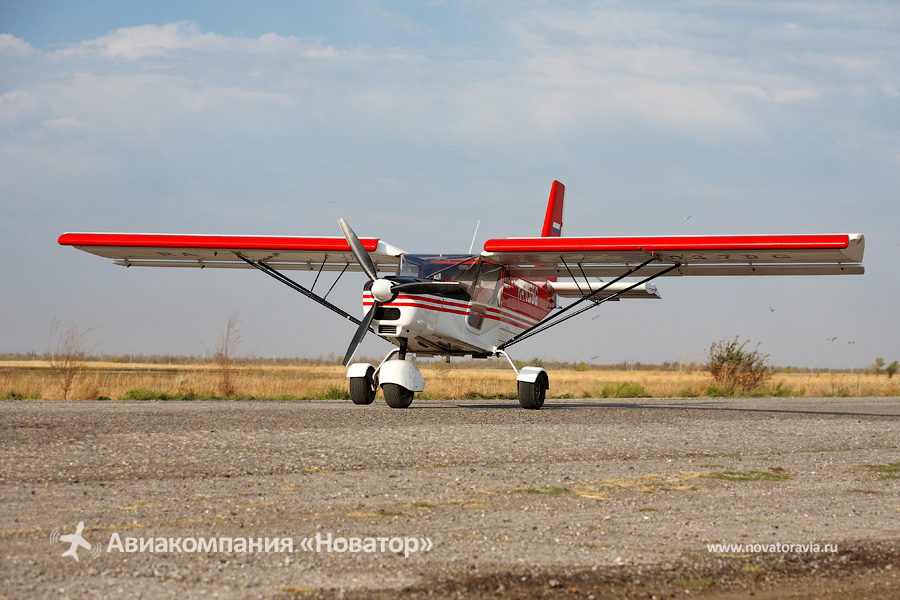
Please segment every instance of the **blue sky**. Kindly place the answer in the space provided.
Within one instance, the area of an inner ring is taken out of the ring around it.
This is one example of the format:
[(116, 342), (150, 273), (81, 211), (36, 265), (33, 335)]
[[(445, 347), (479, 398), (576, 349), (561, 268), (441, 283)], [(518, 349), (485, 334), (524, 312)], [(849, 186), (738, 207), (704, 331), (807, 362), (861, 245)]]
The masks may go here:
[[(465, 252), (479, 219), (478, 246), (488, 238), (538, 234), (552, 179), (567, 184), (565, 235), (861, 232), (867, 236), (866, 273), (863, 277), (666, 279), (659, 282), (663, 301), (613, 304), (515, 347), (517, 356), (605, 362), (699, 360), (712, 342), (737, 335), (755, 342), (779, 365), (864, 367), (878, 357), (900, 359), (897, 305), (900, 298), (900, 9), (892, 2), (651, 2), (647, 3), (447, 2), (46, 2), (0, 4), (0, 242), (7, 258), (0, 267), (5, 309), (0, 316), (0, 351), (44, 351), (53, 318), (92, 328), (98, 352), (201, 353), (214, 345), (231, 311), (239, 311), (245, 352), (264, 356), (342, 354), (354, 328), (256, 272), (124, 269), (55, 243), (63, 231), (100, 231), (339, 235), (336, 218), (345, 217), (358, 232), (415, 252)], [(359, 312), (362, 279), (345, 278), (334, 291), (340, 304)], [(379, 356), (390, 348), (378, 339), (366, 341), (362, 353)]]

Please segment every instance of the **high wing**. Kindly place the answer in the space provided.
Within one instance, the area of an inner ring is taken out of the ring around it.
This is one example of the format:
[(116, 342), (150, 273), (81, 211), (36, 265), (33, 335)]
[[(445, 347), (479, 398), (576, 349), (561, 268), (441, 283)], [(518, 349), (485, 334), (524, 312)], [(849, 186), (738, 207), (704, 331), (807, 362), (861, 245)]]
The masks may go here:
[[(99, 256), (112, 259), (116, 265), (130, 266), (214, 268), (255, 268), (248, 261), (258, 264), (262, 263), (275, 270), (362, 271), (345, 237), (257, 236), (186, 234), (69, 233), (64, 233), (57, 242), (62, 245), (68, 245)], [(360, 238), (362, 243), (378, 270), (394, 270), (403, 251), (375, 238)]]
[(511, 275), (522, 277), (619, 277), (629, 270), (641, 266), (639, 276), (693, 276), (816, 275), (863, 274), (864, 235), (859, 234), (754, 235), (686, 236), (510, 238), (488, 240), (484, 246), (486, 258), (507, 265)]

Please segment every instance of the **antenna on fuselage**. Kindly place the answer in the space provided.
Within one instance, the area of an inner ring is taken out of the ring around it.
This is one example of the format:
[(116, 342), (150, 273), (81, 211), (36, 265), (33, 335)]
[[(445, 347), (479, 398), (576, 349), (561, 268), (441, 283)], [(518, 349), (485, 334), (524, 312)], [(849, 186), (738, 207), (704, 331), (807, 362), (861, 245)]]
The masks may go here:
[(480, 225), (480, 220), (479, 220), (476, 225), (475, 232), (472, 241), (470, 245), (469, 253), (471, 256), (474, 246), (477, 235), (477, 232)]

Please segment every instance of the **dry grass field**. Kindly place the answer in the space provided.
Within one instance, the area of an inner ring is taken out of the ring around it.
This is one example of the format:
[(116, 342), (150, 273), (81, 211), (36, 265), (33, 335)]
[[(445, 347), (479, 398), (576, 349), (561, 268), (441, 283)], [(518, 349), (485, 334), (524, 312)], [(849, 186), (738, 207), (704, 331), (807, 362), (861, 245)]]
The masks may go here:
[[(78, 400), (108, 399), (112, 400), (195, 399), (220, 397), (221, 372), (216, 365), (181, 365), (90, 362), (79, 372), (68, 398)], [(702, 369), (689, 372), (647, 370), (549, 369), (550, 381), (549, 398), (642, 397), (700, 397), (716, 394), (710, 374)], [(330, 365), (302, 366), (273, 366), (252, 365), (232, 367), (238, 392), (232, 397), (246, 399), (313, 399), (349, 397), (344, 367)], [(777, 373), (755, 396), (900, 396), (900, 379), (866, 373)], [(418, 396), (423, 399), (515, 398), (515, 375), (511, 369), (479, 369), (429, 364), (421, 367), (427, 390)], [(63, 399), (63, 392), (49, 364), (41, 361), (0, 361), (0, 399)]]

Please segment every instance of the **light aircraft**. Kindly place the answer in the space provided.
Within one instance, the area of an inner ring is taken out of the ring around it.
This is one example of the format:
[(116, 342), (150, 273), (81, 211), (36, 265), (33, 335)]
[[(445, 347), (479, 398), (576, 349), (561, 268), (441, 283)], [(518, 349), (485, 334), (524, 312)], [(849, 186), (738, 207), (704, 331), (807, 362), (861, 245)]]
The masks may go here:
[(82, 537), (82, 533), (84, 526), (84, 521), (78, 523), (75, 534), (62, 535), (59, 540), (62, 542), (71, 544), (70, 548), (62, 554), (63, 557), (70, 556), (79, 561), (77, 550), (80, 547), (91, 550), (90, 544)]
[[(603, 302), (626, 299), (659, 299), (653, 280), (663, 276), (735, 276), (863, 274), (864, 237), (860, 234), (601, 237), (562, 237), (565, 186), (553, 181), (540, 237), (488, 239), (483, 252), (463, 254), (410, 254), (377, 238), (359, 238), (343, 218), (338, 221), (344, 237), (315, 237), (94, 233), (64, 233), (58, 241), (129, 267), (255, 268), (358, 325), (344, 359), (353, 404), (371, 404), (380, 385), (391, 408), (406, 408), (424, 387), (423, 376), (407, 355), (440, 356), (504, 357), (517, 373), (518, 400), (523, 409), (540, 409), (550, 380), (543, 367), (516, 368), (505, 349)], [(324, 271), (339, 271), (335, 284), (345, 272), (362, 271), (368, 279), (363, 288), (364, 317), (360, 320), (338, 307), (313, 290)], [(377, 366), (367, 363), (349, 364), (368, 331), (398, 346)], [(284, 275), (287, 270), (316, 271), (315, 281), (309, 289)], [(564, 307), (558, 302), (561, 297), (578, 299)]]

